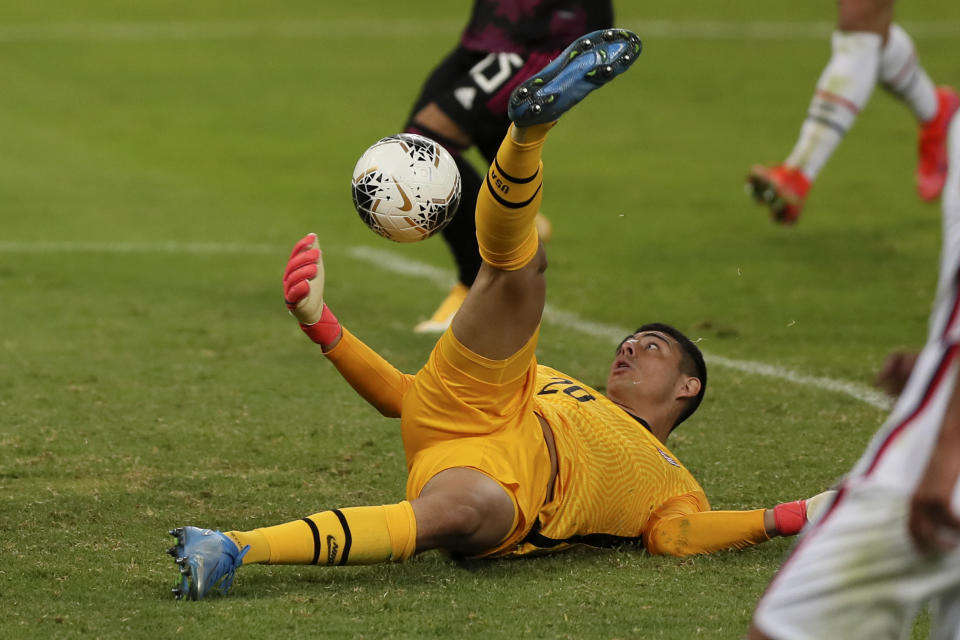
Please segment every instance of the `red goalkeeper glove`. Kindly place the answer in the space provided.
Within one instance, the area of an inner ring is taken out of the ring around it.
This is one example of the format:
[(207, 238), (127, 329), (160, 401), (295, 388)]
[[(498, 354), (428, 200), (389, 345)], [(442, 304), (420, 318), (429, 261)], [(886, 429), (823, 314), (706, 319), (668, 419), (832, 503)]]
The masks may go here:
[(284, 273), (283, 282), (285, 303), (290, 312), (299, 322), (301, 328), (312, 341), (321, 345), (325, 351), (338, 340), (342, 332), (341, 325), (323, 301), (324, 272), (321, 251), (315, 234), (311, 233), (300, 240), (294, 247)]
[(786, 536), (795, 535), (800, 532), (807, 522), (814, 522), (820, 518), (832, 501), (837, 492), (833, 490), (827, 490), (808, 499), (779, 504), (773, 508), (776, 529), (780, 535)]

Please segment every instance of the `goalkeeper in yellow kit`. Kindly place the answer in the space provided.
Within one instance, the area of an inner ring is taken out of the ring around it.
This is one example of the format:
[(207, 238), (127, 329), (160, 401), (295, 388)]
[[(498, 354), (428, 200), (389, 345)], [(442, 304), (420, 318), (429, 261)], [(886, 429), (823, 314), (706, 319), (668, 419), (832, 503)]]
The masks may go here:
[(545, 298), (546, 259), (534, 222), (542, 197), (543, 171), (541, 150), (549, 130), (567, 109), (626, 69), (641, 51), (640, 39), (629, 31), (610, 29), (582, 36), (545, 68), (515, 90), (510, 103), (511, 126), (481, 188), (475, 217), (483, 266), (464, 303), (416, 376), (398, 371), (343, 327), (324, 303), (322, 260), (315, 235), (309, 234), (294, 247), (284, 278), (285, 299), (304, 330), (361, 396), (388, 417), (399, 417), (408, 470), (406, 500), (392, 505), (344, 508), (317, 513), (296, 521), (249, 531), (216, 531), (185, 526), (172, 531), (178, 542), (172, 549), (183, 577), (174, 594), (200, 600), (216, 584), (226, 593), (239, 566), (253, 563), (342, 565), (399, 561), (433, 548), (471, 557), (503, 557), (558, 550), (577, 544), (605, 546), (633, 543), (657, 554), (685, 555), (753, 545), (775, 535), (795, 534), (807, 520), (805, 500), (747, 512), (711, 511), (702, 488), (664, 443), (672, 429), (693, 413), (703, 398), (708, 375), (699, 349), (679, 331), (665, 324), (644, 325), (620, 343), (608, 377), (605, 396), (581, 382), (536, 362), (535, 351)]

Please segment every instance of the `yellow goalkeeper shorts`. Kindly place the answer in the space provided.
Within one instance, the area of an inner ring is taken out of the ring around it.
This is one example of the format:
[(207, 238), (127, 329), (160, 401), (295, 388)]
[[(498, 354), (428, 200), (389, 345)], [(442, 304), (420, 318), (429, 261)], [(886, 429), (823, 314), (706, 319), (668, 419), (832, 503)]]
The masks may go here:
[(538, 334), (534, 334), (526, 346), (506, 361), (489, 360), (470, 351), (454, 337), (451, 329), (447, 329), (434, 348), (428, 361), (416, 376), (412, 388), (404, 395), (401, 426), (408, 470), (406, 496), (409, 501), (417, 498), (427, 482), (438, 473), (447, 469), (462, 467), (478, 470), (498, 482), (511, 497), (515, 506), (515, 519), (510, 534), (495, 548), (480, 555), (488, 557), (510, 552), (531, 528), (545, 499), (551, 470), (550, 457), (534, 407), (533, 397), (537, 366), (535, 352)]

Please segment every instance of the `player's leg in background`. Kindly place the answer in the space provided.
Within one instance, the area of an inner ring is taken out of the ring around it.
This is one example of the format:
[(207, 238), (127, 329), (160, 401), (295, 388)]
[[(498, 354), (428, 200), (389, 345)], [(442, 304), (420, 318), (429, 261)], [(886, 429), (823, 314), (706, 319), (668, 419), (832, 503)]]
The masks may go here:
[(921, 123), (931, 120), (936, 116), (938, 109), (936, 88), (926, 72), (919, 63), (916, 48), (908, 33), (895, 23), (890, 25), (885, 44), (880, 57), (879, 74), (880, 80), (884, 87), (908, 106)]
[(869, 100), (877, 80), (883, 43), (892, 20), (894, 0), (839, 0), (837, 27), (831, 38), (831, 56), (818, 81), (797, 141), (784, 163), (770, 167), (758, 165), (750, 169), (748, 184), (756, 200), (768, 206), (775, 221), (788, 224), (795, 222), (802, 211), (807, 194), (813, 182)]
[(847, 131), (852, 127), (860, 111), (869, 101), (878, 77), (881, 49), (892, 22), (894, 0), (838, 0), (837, 27), (831, 38), (831, 58), (820, 77), (798, 142), (785, 163), (788, 167), (799, 168), (810, 181), (814, 180)]
[(939, 196), (945, 180), (947, 164), (946, 147), (946, 135), (950, 119), (960, 105), (960, 96), (950, 87), (935, 87), (929, 76), (919, 63), (916, 49), (910, 36), (898, 24), (891, 24), (880, 60), (879, 78), (885, 88), (909, 107), (919, 123), (918, 150), (918, 164), (916, 174), (916, 186), (918, 194), (925, 200), (932, 200)]

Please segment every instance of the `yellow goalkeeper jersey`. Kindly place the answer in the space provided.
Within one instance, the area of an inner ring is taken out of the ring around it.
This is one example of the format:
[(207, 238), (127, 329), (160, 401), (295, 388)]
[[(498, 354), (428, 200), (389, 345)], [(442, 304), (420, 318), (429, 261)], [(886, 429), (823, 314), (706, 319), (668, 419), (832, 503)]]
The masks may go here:
[(710, 509), (704, 492), (692, 475), (679, 461), (643, 424), (595, 390), (557, 370), (541, 365), (537, 369), (535, 400), (536, 412), (549, 424), (555, 439), (558, 463), (553, 499), (541, 509), (538, 523), (514, 553), (519, 554), (534, 552), (540, 549), (559, 549), (578, 542), (601, 546), (640, 541), (652, 514), (662, 505), (679, 496), (689, 496), (692, 509), (703, 511)]

